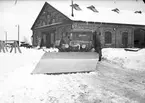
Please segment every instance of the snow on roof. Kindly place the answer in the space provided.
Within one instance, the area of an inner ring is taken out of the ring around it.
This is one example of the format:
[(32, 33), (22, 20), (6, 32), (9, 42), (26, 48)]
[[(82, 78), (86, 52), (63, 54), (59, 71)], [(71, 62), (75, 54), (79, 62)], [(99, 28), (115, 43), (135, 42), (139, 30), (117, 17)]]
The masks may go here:
[[(100, 22), (111, 23), (126, 24), (141, 25), (145, 25), (145, 14), (143, 11), (140, 15), (140, 13), (133, 13), (136, 11), (132, 11), (119, 9), (119, 11), (121, 12), (117, 13), (111, 10), (116, 8), (111, 8), (99, 7), (94, 4), (96, 3), (92, 4), (91, 2), (83, 3), (85, 2), (78, 2), (80, 3), (74, 2), (77, 4), (78, 4), (81, 9), (81, 10), (78, 11), (74, 9), (73, 11), (74, 13), (74, 17), (71, 16), (71, 11), (72, 13), (71, 7), (71, 3), (70, 1), (62, 2), (64, 3), (58, 2), (58, 3), (50, 1), (51, 2), (47, 2), (51, 5), (65, 15), (72, 20), (77, 21), (95, 22)], [(100, 12), (94, 12), (86, 7), (90, 6), (92, 5)]]

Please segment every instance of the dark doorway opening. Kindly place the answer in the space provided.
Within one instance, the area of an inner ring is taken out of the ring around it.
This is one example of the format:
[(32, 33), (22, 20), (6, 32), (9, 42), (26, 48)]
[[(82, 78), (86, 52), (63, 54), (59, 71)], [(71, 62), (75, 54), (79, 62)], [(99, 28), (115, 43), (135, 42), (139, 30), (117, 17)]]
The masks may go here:
[(134, 31), (134, 47), (140, 48), (144, 48), (145, 46), (145, 30), (140, 28), (135, 30)]
[(49, 48), (51, 47), (51, 35), (52, 34), (48, 33), (46, 35), (46, 47)]
[(122, 35), (122, 44), (124, 48), (127, 48), (128, 46), (128, 32), (123, 32)]
[(42, 33), (41, 47), (43, 47), (43, 46), (47, 48), (54, 47), (55, 43), (55, 31), (54, 30), (52, 31), (47, 31)]

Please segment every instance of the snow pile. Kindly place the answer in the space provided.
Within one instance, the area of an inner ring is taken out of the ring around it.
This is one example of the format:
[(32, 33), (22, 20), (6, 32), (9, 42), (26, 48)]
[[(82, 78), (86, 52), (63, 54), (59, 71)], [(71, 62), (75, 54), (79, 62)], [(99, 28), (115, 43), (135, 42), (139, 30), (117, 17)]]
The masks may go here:
[(57, 48), (43, 48), (43, 51), (48, 52), (59, 52), (59, 49)]
[(93, 72), (91, 73), (86, 73), (82, 74), (80, 73), (76, 74), (60, 75), (31, 75), (30, 72), (34, 66), (31, 65), (20, 68), (11, 74), (7, 80), (5, 80), (5, 82), (1, 84), (0, 91), (1, 91), (0, 96), (0, 103), (27, 103), (100, 103), (100, 102), (104, 103), (108, 102), (125, 103), (125, 102), (134, 103), (128, 99), (124, 97), (125, 98), (116, 95), (116, 94), (109, 91), (104, 90), (100, 87), (96, 88), (93, 87), (88, 83), (84, 81), (88, 78), (92, 78), (89, 80), (94, 80), (97, 76), (98, 74)]
[[(29, 49), (21, 48), (22, 50), (22, 54), (6, 53), (0, 53), (0, 58), (4, 59), (5, 60), (0, 62), (5, 64), (1, 70), (6, 69), (8, 73), (7, 78), (3, 78), (3, 81), (0, 81), (0, 103), (102, 103), (132, 103), (136, 103), (123, 96), (121, 97), (114, 93), (104, 89), (101, 85), (99, 81), (95, 81), (98, 77), (99, 74), (97, 72), (85, 73), (70, 74), (64, 75), (66, 74), (58, 75), (45, 75), (41, 74), (37, 75), (32, 75), (31, 73), (40, 59), (44, 53), (42, 50)], [(16, 68), (11, 65), (11, 61), (13, 63), (12, 64), (17, 66), (17, 68)], [(11, 70), (9, 71), (12, 67), (13, 68), (11, 72)], [(11, 60), (7, 62), (10, 58)], [(5, 66), (8, 65), (10, 66)]]
[(103, 52), (103, 57), (111, 62), (116, 63), (120, 65), (125, 68), (137, 70), (145, 70), (145, 49), (142, 49), (136, 52), (130, 51), (126, 51), (122, 48), (105, 48), (101, 51)]
[(20, 48), (22, 52), (23, 53), (19, 53), (17, 50), (17, 53), (14, 53), (14, 51), (11, 53), (8, 52), (4, 53), (1, 52), (0, 55), (0, 81), (3, 81), (3, 78), (9, 77), (7, 76), (12, 72), (13, 72), (17, 69), (26, 65), (31, 64), (36, 65), (40, 59), (41, 57), (44, 53), (44, 51), (31, 49), (27, 49), (22, 47)]
[(42, 50), (45, 52), (59, 52), (59, 49), (57, 48), (52, 47), (48, 48), (44, 47), (40, 48), (38, 45), (36, 48), (33, 49)]

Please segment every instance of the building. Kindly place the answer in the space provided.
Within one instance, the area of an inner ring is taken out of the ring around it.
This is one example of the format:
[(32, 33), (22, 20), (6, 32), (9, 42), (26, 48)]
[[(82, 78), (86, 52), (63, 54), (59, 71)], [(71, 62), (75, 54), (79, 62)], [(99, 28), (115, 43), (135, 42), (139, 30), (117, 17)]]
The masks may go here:
[(33, 39), (33, 45), (36, 46), (40, 45), (48, 47), (59, 46), (60, 41), (63, 36), (68, 36), (71, 40), (71, 45), (78, 46), (79, 44), (80, 47), (84, 46), (90, 49), (92, 48), (93, 32), (99, 27), (100, 27), (101, 35), (101, 42), (103, 47), (114, 47), (118, 48), (123, 47), (145, 47), (145, 14), (141, 11), (128, 11), (116, 9), (100, 8), (96, 8), (95, 5), (83, 4), (84, 5), (73, 3), (72, 4), (72, 5), (68, 4), (64, 4), (48, 3), (46, 1), (43, 7), (33, 25), (31, 29), (32, 29), (33, 33), (32, 37)]

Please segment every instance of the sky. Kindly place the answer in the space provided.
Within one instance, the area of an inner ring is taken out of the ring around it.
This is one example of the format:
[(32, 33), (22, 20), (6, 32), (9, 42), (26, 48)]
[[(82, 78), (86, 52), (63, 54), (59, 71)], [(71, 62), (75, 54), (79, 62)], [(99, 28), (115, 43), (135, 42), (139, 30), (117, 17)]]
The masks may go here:
[[(44, 4), (46, 2), (52, 1), (57, 3), (61, 2), (67, 2), (71, 4), (71, 0), (17, 0), (16, 6), (15, 4), (15, 0), (1, 0), (0, 3), (0, 40), (5, 40), (5, 35), (7, 32), (7, 39), (10, 40), (17, 40), (18, 38), (18, 29), (17, 25), (21, 26), (20, 27), (20, 41), (24, 41), (24, 38), (27, 38), (30, 43), (32, 34), (31, 28), (38, 15)], [(144, 12), (145, 12), (145, 5), (142, 0), (105, 0), (74, 0), (74, 2), (81, 2), (85, 3), (90, 2), (96, 2), (98, 6), (105, 7), (111, 7), (118, 8), (126, 10), (140, 10)]]

